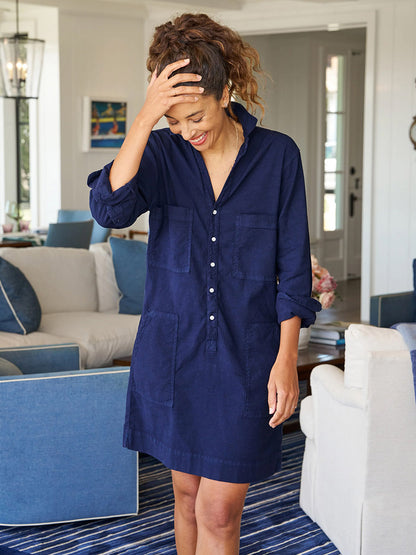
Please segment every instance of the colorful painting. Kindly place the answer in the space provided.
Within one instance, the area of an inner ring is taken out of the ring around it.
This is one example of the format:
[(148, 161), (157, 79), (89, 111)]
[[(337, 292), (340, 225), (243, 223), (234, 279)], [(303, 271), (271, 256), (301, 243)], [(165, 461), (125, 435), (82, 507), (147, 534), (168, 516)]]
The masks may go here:
[(83, 150), (86, 151), (93, 149), (120, 149), (126, 135), (126, 117), (127, 103), (122, 101), (100, 100), (84, 97), (84, 131)]

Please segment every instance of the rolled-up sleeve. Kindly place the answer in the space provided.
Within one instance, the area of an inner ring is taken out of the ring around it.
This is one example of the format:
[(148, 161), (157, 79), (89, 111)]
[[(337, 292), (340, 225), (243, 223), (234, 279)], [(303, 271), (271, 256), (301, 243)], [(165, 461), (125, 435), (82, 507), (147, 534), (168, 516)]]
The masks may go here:
[(138, 172), (130, 181), (115, 191), (112, 191), (109, 176), (113, 162), (109, 163), (102, 169), (94, 172), (89, 175), (87, 183), (90, 188), (90, 209), (95, 220), (104, 227), (111, 228), (123, 228), (132, 225), (139, 216), (149, 210), (157, 193), (157, 182), (158, 178), (157, 163), (148, 144), (143, 157)]
[(321, 306), (319, 302), (311, 297), (312, 277), (309, 236), (304, 179), (300, 155), (298, 148), (295, 155), (285, 165), (282, 177), (279, 204), (277, 251), (277, 263), (278, 285), (276, 305), (277, 315), (279, 323), (295, 316), (301, 317), (301, 327), (307, 327), (314, 323), (317, 312), (321, 310)]

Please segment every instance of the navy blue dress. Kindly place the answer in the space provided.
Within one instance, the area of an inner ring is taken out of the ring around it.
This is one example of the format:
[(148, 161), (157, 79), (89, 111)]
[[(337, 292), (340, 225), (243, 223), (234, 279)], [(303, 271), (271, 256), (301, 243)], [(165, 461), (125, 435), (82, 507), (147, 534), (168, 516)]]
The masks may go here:
[(140, 214), (150, 209), (149, 239), (144, 307), (133, 352), (124, 433), (124, 447), (153, 455), (171, 469), (226, 482), (243, 483), (263, 479), (279, 470), (281, 461), (281, 426), (271, 430), (268, 424), (267, 381), (279, 348), (280, 322), (297, 315), (305, 328), (314, 322), (320, 304), (311, 298), (311, 265), (304, 183), (299, 150), (288, 136), (256, 126), (257, 120), (237, 103), (233, 108), (244, 130), (244, 143), (217, 202), (202, 155), (180, 136), (165, 129), (151, 132), (137, 176), (113, 193), (109, 181), (110, 164), (88, 176), (92, 215), (102, 226), (120, 228), (130, 226)]

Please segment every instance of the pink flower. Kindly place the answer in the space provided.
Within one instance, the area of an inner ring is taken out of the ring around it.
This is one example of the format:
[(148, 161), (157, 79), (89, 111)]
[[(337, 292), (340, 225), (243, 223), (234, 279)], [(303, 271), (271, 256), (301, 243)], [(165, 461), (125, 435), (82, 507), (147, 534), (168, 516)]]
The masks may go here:
[(319, 301), (322, 305), (322, 309), (326, 309), (331, 307), (335, 299), (335, 295), (334, 291), (326, 291), (328, 292), (324, 292), (319, 295)]
[(313, 255), (311, 255), (311, 259), (312, 271), (313, 274), (317, 272), (318, 269), (320, 268), (319, 265), (317, 258)]
[(326, 292), (330, 292), (335, 290), (337, 286), (336, 282), (332, 276), (328, 273), (326, 273), (319, 281), (316, 287), (316, 290), (320, 293)]
[(312, 279), (312, 291), (314, 292), (318, 292), (318, 288), (320, 281), (319, 277), (313, 274)]
[(333, 303), (336, 295), (335, 290), (337, 287), (337, 283), (326, 268), (320, 266), (317, 259), (314, 255), (311, 255), (312, 275), (312, 297), (321, 302), (323, 309), (329, 308)]

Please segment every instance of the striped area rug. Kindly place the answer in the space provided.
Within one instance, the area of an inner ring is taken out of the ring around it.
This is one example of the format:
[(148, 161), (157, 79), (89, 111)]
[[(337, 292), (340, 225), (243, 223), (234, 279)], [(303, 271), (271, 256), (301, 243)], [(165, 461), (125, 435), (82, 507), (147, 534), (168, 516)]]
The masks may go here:
[[(13, 554), (69, 555), (73, 554), (96, 555), (157, 554), (172, 555), (176, 554), (173, 530), (173, 497), (169, 471), (153, 458), (146, 456), (141, 459), (140, 470), (140, 511), (137, 517), (101, 520), (59, 525), (0, 528), (0, 555)], [(291, 555), (335, 555), (340, 553), (317, 525), (301, 510), (298, 503), (302, 460), (304, 445), (304, 437), (301, 431), (283, 436), (283, 470), (266, 481), (252, 484), (249, 490), (243, 515), (240, 555), (280, 554)]]

